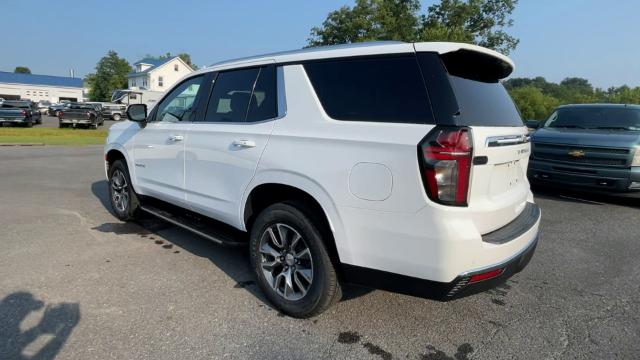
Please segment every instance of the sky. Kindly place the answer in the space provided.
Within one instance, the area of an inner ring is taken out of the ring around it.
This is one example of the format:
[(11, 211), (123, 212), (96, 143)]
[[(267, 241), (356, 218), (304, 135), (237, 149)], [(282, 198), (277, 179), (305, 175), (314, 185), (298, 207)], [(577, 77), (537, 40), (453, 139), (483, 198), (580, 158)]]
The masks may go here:
[[(67, 76), (71, 68), (81, 77), (93, 71), (98, 60), (111, 49), (132, 63), (148, 55), (188, 52), (196, 65), (205, 66), (226, 59), (301, 48), (306, 44), (311, 27), (321, 25), (329, 12), (345, 5), (353, 5), (354, 0), (279, 0), (275, 1), (241, 0), (191, 0), (169, 1), (163, 0), (109, 1), (87, 0), (2, 0), (0, 7), (0, 71), (12, 71), (17, 66), (27, 66), (36, 74)], [(520, 0), (512, 16), (515, 25), (507, 31), (521, 40), (518, 46), (510, 55), (516, 64), (515, 77), (542, 76), (557, 83), (566, 77), (582, 77), (601, 88), (624, 85), (640, 86), (640, 0)], [(425, 10), (434, 0), (422, 2)]]

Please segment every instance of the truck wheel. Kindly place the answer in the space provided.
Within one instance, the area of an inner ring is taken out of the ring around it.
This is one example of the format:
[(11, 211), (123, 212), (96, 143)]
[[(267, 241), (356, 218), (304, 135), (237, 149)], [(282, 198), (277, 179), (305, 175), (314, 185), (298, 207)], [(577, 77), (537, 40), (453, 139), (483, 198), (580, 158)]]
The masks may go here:
[(126, 163), (121, 160), (116, 160), (109, 168), (109, 192), (111, 205), (115, 214), (120, 220), (127, 221), (134, 219), (138, 211), (139, 205), (139, 201), (131, 185), (131, 181)]
[(113, 116), (113, 120), (116, 121), (120, 121), (121, 119), (121, 118), (120, 114), (114, 114)]
[(276, 203), (260, 213), (252, 227), (250, 238), (250, 254), (251, 264), (262, 290), (271, 303), (283, 313), (296, 318), (308, 318), (320, 314), (341, 298), (341, 290), (337, 275), (322, 239), (321, 233), (306, 212), (304, 204), (295, 202)]

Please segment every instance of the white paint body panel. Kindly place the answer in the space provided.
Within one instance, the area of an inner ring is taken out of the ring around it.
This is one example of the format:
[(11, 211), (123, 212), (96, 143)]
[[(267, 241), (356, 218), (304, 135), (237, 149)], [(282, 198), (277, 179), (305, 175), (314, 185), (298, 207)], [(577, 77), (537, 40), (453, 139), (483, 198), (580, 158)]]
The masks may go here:
[[(489, 163), (472, 167), (468, 207), (452, 207), (433, 203), (426, 194), (418, 160), (418, 145), (435, 125), (337, 121), (327, 117), (301, 65), (287, 64), (279, 72), (279, 81), (284, 80), (284, 91), (278, 102), (286, 103), (286, 113), (277, 119), (256, 124), (184, 124), (185, 146), (182, 155), (177, 147), (163, 147), (156, 155), (138, 148), (143, 143), (136, 138), (146, 130), (136, 130), (137, 124), (113, 126), (106, 148), (123, 150), (130, 165), (140, 153), (148, 160), (167, 162), (166, 171), (179, 171), (179, 161), (184, 160), (184, 198), (189, 208), (245, 231), (244, 209), (252, 189), (263, 184), (277, 183), (295, 187), (311, 195), (321, 206), (329, 221), (341, 262), (434, 281), (450, 282), (458, 275), (505, 261), (526, 248), (537, 236), (537, 225), (518, 238), (500, 246), (483, 242), (481, 235), (506, 225), (518, 215), (527, 201), (533, 201), (526, 175), (529, 144), (492, 148), (486, 146), (487, 137), (526, 134), (526, 128), (472, 127), (474, 156), (488, 156)], [(316, 50), (231, 61), (198, 72), (219, 70), (245, 65), (328, 57), (326, 51)], [(154, 168), (132, 169), (134, 189), (144, 194), (166, 192), (167, 197), (180, 197), (180, 193), (164, 190), (180, 182), (172, 173), (164, 181), (171, 184), (150, 185), (149, 175)], [(349, 56), (391, 52), (409, 52), (426, 44), (390, 44), (330, 50), (332, 56)], [(449, 52), (469, 45), (438, 43), (431, 46), (432, 51)], [(235, 140), (245, 140), (255, 143), (254, 147), (237, 149), (232, 145)], [(137, 148), (132, 153), (132, 140)]]

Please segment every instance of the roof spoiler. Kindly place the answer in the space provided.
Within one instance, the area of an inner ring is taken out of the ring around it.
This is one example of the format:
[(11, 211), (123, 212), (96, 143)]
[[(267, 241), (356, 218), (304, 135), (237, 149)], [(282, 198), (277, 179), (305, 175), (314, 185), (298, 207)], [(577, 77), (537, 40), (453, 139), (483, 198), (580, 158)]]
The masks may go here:
[(433, 52), (434, 48), (439, 54), (449, 74), (465, 78), (486, 82), (496, 82), (510, 75), (516, 67), (511, 59), (495, 51), (482, 47), (474, 45), (461, 43), (437, 43), (429, 42), (427, 43), (414, 43), (414, 48), (416, 52)]

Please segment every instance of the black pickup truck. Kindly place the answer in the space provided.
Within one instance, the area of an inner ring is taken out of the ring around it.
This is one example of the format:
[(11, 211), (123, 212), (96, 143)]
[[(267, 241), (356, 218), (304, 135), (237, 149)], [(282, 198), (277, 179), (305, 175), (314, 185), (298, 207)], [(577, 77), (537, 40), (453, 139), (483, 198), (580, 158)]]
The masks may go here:
[(5, 124), (20, 125), (28, 127), (32, 127), (35, 124), (42, 124), (42, 119), (36, 105), (28, 100), (6, 100), (0, 106), (0, 127)]
[(67, 108), (58, 112), (59, 124), (59, 128), (74, 127), (83, 127), (95, 129), (103, 125), (104, 121), (100, 104), (92, 103), (77, 103), (73, 102), (69, 104)]
[(640, 106), (619, 104), (589, 104), (587, 105), (567, 105), (557, 108), (548, 119), (538, 124), (528, 121), (526, 126), (538, 128), (531, 136), (532, 152), (528, 169), (529, 180), (534, 185), (550, 185), (567, 189), (635, 196), (640, 196)]

